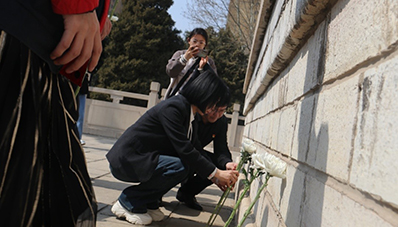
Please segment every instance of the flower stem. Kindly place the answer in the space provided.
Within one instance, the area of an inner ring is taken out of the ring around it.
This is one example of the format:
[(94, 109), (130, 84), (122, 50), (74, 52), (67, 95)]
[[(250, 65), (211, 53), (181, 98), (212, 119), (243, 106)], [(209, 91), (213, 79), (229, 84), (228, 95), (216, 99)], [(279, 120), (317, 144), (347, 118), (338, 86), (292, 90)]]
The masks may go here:
[(116, 0), (116, 1), (110, 15), (110, 19), (112, 17), (116, 8), (118, 4), (119, 0)]
[(261, 193), (268, 184), (268, 181), (270, 178), (271, 177), (269, 173), (267, 173), (266, 178), (264, 183), (260, 188), (257, 193), (255, 198), (254, 199), (251, 203), (249, 207), (244, 214), (243, 218), (242, 219), (239, 223), (237, 227), (241, 227), (248, 216), (251, 212), (252, 208), (259, 198), (261, 194)]
[[(225, 190), (218, 202), (215, 209), (209, 219), (206, 225), (206, 227), (211, 227), (216, 219), (229, 194), (232, 188), (232, 186), (229, 186), (226, 191)], [(250, 156), (251, 155), (246, 152), (243, 152), (242, 154), (242, 158), (238, 164), (237, 169), (235, 169), (239, 172), (244, 164)]]
[(247, 185), (245, 186), (244, 190), (241, 194), (230, 215), (229, 218), (225, 224), (224, 227), (228, 227), (232, 221), (240, 204), (245, 196), (247, 192), (250, 188), (251, 184), (256, 177), (258, 176), (259, 172), (258, 170), (251, 178)]
[[(75, 88), (75, 94), (74, 92), (75, 96), (76, 97), (77, 97), (79, 93), (80, 89), (80, 86), (77, 86), (76, 90)], [(83, 81), (85, 76), (84, 74)]]
[(228, 187), (226, 191), (225, 190), (221, 197), (215, 209), (215, 210), (210, 217), (208, 221), (206, 226), (209, 227), (211, 227), (213, 224), (218, 214), (225, 202), (227, 197), (228, 197), (229, 193), (231, 189), (231, 187)]

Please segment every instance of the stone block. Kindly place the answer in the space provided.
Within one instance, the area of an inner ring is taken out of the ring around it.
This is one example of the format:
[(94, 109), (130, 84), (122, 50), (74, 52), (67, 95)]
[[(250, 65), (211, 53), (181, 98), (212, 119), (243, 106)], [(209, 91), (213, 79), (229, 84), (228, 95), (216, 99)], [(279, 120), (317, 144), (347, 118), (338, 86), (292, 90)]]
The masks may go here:
[(397, 179), (398, 171), (397, 165), (398, 155), (397, 149), (398, 133), (398, 106), (396, 102), (398, 99), (398, 56), (394, 57), (365, 72), (363, 81), (361, 85), (362, 89), (359, 102), (360, 110), (358, 116), (357, 134), (355, 140), (355, 144), (352, 167), (351, 178), (351, 183), (365, 191), (378, 195), (384, 200), (398, 205), (398, 177)]
[(254, 132), (252, 138), (252, 139), (256, 141), (260, 141), (261, 140), (262, 126), (261, 127), (260, 122), (258, 119), (254, 121), (253, 132)]
[(307, 175), (307, 179), (305, 185), (305, 201), (301, 204), (303, 205), (302, 214), (302, 226), (346, 226), (350, 227), (363, 226), (375, 226), (392, 227), (392, 225), (384, 220), (373, 211), (356, 202), (343, 194), (345, 193), (336, 190), (324, 184), (325, 182), (320, 179), (316, 179)]
[[(295, 24), (295, 14), (301, 11), (305, 4), (295, 4), (296, 1), (289, 1), (285, 2), (281, 1), (277, 1), (273, 15), (270, 19), (264, 39), (264, 41), (260, 51), (261, 58), (261, 62), (259, 62), (254, 71), (257, 76), (252, 77), (250, 84), (247, 91), (246, 100), (252, 100), (253, 97), (258, 97), (262, 95), (262, 93), (258, 91), (265, 90), (261, 87), (268, 83), (274, 77), (267, 74), (270, 69), (272, 72), (271, 66), (275, 61), (284, 45), (289, 33)], [(245, 102), (244, 109), (246, 110), (249, 104), (250, 103)], [(295, 7), (300, 7), (299, 9)]]
[(270, 147), (271, 135), (271, 122), (272, 124), (270, 115), (268, 115), (261, 119), (261, 123), (260, 123), (262, 128), (263, 128), (261, 136), (261, 140), (260, 140), (265, 146)]
[(314, 102), (315, 98), (311, 93), (304, 97), (298, 102), (297, 107), (297, 115), (296, 119), (295, 128), (292, 144), (291, 155), (292, 158), (301, 162), (305, 162), (307, 158), (309, 145), (310, 133), (312, 126), (312, 118), (314, 106)]
[(392, 44), (397, 42), (398, 38), (398, 1), (394, 0), (388, 0), (381, 2), (378, 0), (369, 0), (365, 1), (359, 0), (345, 0), (338, 1), (331, 11), (331, 20), (328, 28), (327, 47), (325, 72), (325, 80), (332, 79), (352, 69), (363, 62), (376, 56), (382, 55), (382, 52), (387, 50)]
[(290, 155), (291, 153), (292, 145), (294, 134), (296, 124), (297, 114), (297, 110), (296, 105), (289, 105), (284, 108), (280, 111), (281, 113), (280, 118), (278, 124), (278, 133), (276, 139), (277, 141), (276, 150), (286, 155)]
[[(293, 166), (288, 166), (286, 179), (282, 181), (280, 192), (273, 192), (271, 196), (276, 196), (276, 194), (280, 194), (281, 199), (279, 203), (280, 211), (282, 217), (285, 222), (286, 226), (300, 226), (300, 221), (302, 213), (301, 210), (304, 193), (305, 183), (305, 174), (299, 169), (291, 167)], [(273, 199), (277, 202), (278, 200)]]
[(307, 163), (315, 168), (335, 177), (348, 182), (348, 177), (352, 148), (352, 142), (354, 138), (354, 132), (356, 121), (358, 95), (359, 91), (358, 82), (360, 76), (354, 76), (341, 81), (337, 82), (329, 86), (324, 86), (320, 93), (315, 93), (314, 114), (310, 138), (309, 155), (308, 153)]
[(281, 112), (280, 111), (276, 111), (271, 114), (271, 120), (270, 137), (270, 148), (275, 150), (277, 146), (278, 140), (277, 142), (277, 137), (278, 133), (280, 120), (281, 114)]
[(314, 34), (314, 35), (310, 37), (308, 41), (301, 49), (290, 63), (288, 67), (282, 74), (286, 74), (287, 80), (287, 86), (288, 90), (286, 100), (288, 103), (296, 100), (309, 91), (314, 88), (317, 84), (319, 79), (318, 77), (323, 72), (319, 72), (319, 68), (324, 64), (321, 60), (321, 55), (323, 55), (322, 49), (324, 37), (324, 32), (326, 23), (324, 21), (318, 28)]

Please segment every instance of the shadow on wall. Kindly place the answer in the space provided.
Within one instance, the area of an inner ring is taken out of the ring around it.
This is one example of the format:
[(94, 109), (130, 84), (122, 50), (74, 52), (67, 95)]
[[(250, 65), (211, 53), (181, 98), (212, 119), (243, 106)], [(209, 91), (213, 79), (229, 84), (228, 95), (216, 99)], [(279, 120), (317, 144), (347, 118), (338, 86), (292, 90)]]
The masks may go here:
[(318, 40), (314, 37), (313, 41), (317, 41), (316, 45), (320, 47), (315, 49), (308, 48), (307, 57), (307, 70), (305, 76), (305, 81), (303, 90), (303, 94), (308, 92), (302, 101), (300, 110), (298, 127), (298, 151), (297, 160), (299, 164), (296, 169), (293, 178), (286, 217), (284, 217), (286, 226), (322, 226), (322, 219), (326, 174), (317, 174), (316, 171), (326, 171), (329, 145), (329, 138), (328, 125), (323, 122), (322, 115), (317, 118), (317, 113), (322, 113), (322, 107), (318, 108), (319, 95), (321, 90), (319, 87), (313, 91), (309, 92), (315, 86), (314, 79), (318, 84), (322, 84), (324, 75), (325, 55), (325, 51), (327, 32), (326, 33), (327, 25), (323, 24), (317, 28), (322, 30)]

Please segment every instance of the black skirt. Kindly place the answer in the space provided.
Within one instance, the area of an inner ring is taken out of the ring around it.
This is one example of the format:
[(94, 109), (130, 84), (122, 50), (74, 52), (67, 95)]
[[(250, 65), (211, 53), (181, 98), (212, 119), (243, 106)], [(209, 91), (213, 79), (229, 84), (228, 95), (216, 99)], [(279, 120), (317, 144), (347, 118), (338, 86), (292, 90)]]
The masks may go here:
[(2, 226), (95, 226), (97, 206), (93, 189), (87, 169), (84, 153), (79, 141), (75, 124), (78, 116), (77, 106), (72, 85), (67, 79), (60, 75), (53, 74), (46, 63), (25, 46), (17, 39), (0, 31), (0, 176), (0, 222)]

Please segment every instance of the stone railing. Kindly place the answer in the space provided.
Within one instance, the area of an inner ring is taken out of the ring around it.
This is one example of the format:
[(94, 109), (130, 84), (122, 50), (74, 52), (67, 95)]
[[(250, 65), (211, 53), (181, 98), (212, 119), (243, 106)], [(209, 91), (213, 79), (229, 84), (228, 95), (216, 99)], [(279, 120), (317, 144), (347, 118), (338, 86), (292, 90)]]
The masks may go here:
[[(149, 95), (113, 90), (103, 88), (91, 87), (88, 89), (92, 92), (100, 93), (109, 95), (113, 102), (92, 99), (88, 99), (87, 98), (83, 131), (85, 133), (109, 137), (117, 138), (131, 125), (149, 109), (161, 101), (163, 96), (165, 93), (165, 89), (162, 89), (161, 95), (159, 98), (160, 83), (156, 82), (152, 82), (150, 86), (150, 91)], [(239, 122), (244, 122), (245, 118), (239, 115), (240, 104), (234, 104), (232, 114), (225, 114), (230, 120), (228, 127), (227, 137), (229, 146), (235, 148), (239, 147), (243, 132), (243, 124), (239, 124)], [(119, 102), (125, 97), (134, 99), (147, 101), (147, 105), (146, 107), (123, 104)]]

